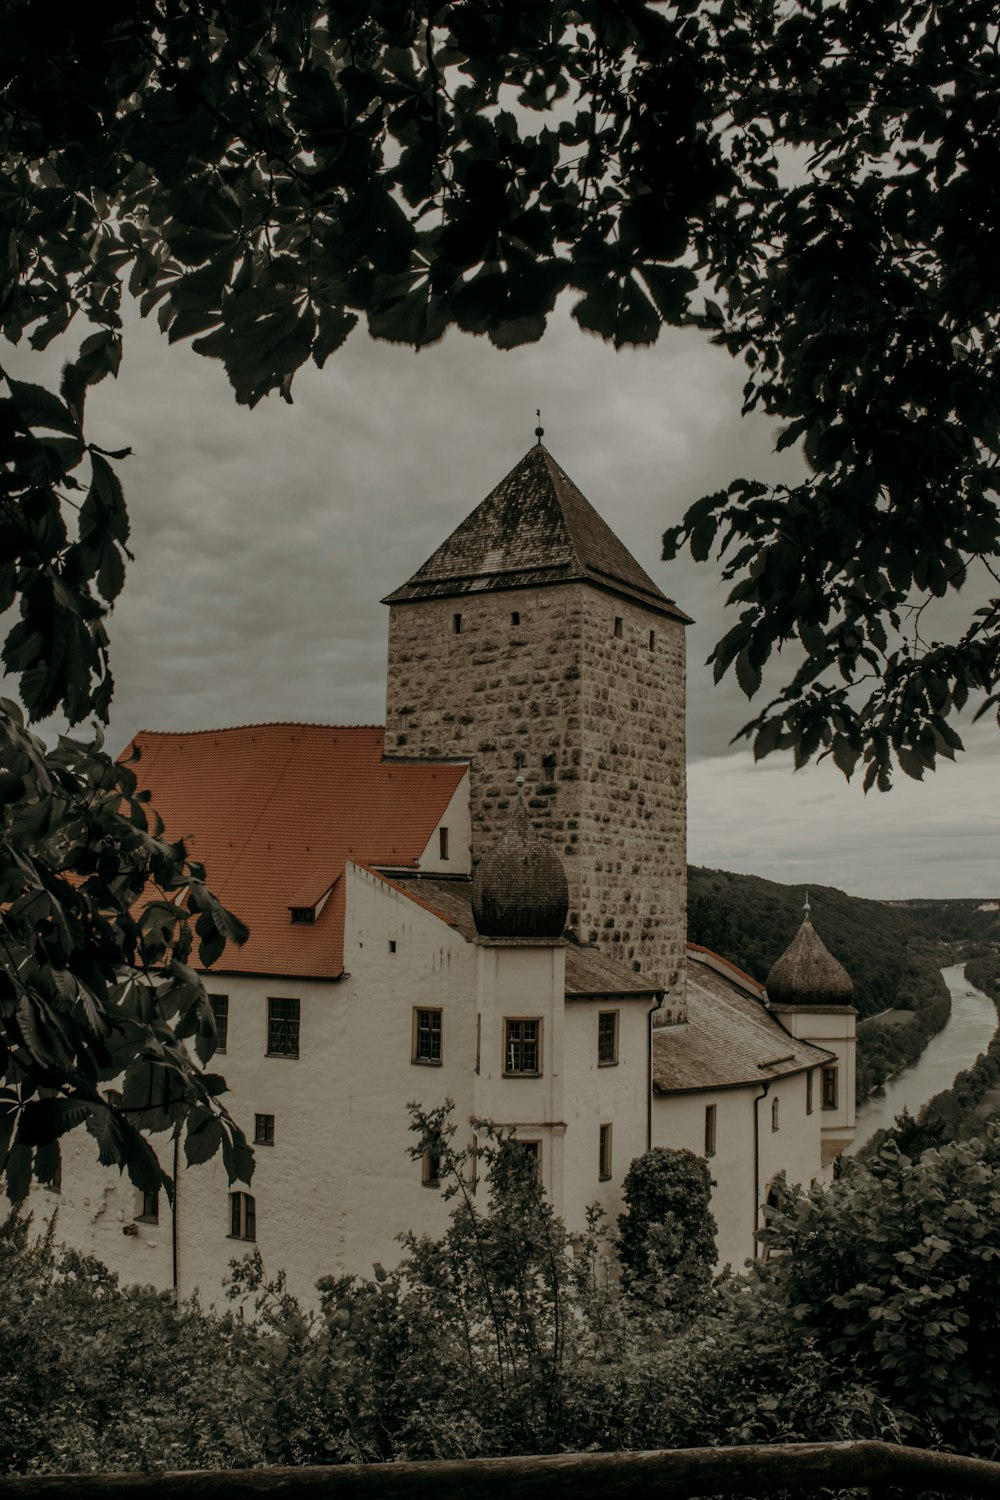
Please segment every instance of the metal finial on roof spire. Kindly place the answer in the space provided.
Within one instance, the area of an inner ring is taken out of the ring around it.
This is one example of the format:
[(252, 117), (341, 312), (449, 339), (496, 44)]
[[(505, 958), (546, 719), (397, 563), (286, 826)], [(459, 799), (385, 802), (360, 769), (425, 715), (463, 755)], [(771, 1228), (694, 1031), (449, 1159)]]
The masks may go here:
[(536, 409), (536, 415), (539, 424), (534, 431), (539, 445), (541, 444), (541, 440), (544, 435), (544, 430), (541, 424), (541, 418), (540, 409)]
[(808, 888), (806, 891), (803, 909), (806, 917), (808, 918), (811, 911), (808, 890)]

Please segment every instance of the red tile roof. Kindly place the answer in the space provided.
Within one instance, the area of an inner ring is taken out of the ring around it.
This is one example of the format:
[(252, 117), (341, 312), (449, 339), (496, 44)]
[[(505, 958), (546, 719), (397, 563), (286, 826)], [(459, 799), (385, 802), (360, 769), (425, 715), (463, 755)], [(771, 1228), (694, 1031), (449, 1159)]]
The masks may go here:
[[(414, 868), (466, 770), (464, 763), (383, 762), (384, 729), (380, 726), (327, 726), (281, 723), (188, 733), (139, 732), (125, 754), (138, 745), (142, 757), (135, 768), (141, 787), (148, 787), (169, 839), (184, 839), (191, 857), (205, 864), (208, 884), (221, 901), (248, 925), (251, 935), (243, 948), (228, 944), (218, 971), (335, 979), (343, 970), (345, 860), (350, 857), (365, 865)], [(292, 923), (289, 907), (315, 904), (329, 889), (330, 895), (312, 924)]]

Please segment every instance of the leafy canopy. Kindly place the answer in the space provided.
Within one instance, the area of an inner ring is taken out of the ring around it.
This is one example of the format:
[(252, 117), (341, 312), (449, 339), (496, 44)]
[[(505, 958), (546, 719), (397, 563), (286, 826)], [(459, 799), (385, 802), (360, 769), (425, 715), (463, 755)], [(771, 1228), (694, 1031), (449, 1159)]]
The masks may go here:
[[(746, 729), (757, 755), (792, 747), (798, 763), (828, 752), (847, 775), (863, 758), (865, 786), (889, 787), (895, 759), (912, 776), (961, 747), (950, 717), (974, 696), (997, 702), (999, 601), (981, 607), (954, 641), (927, 640), (927, 605), (960, 587), (973, 563), (993, 569), (1000, 546), (996, 480), (1000, 433), (994, 281), (998, 73), (992, 4), (930, 5), (917, 0), (673, 0), (673, 4), (460, 0), (417, 10), (396, 0), (344, 3), (118, 0), (89, 10), (11, 0), (0, 67), (0, 324), (4, 338), (40, 352), (75, 323), (84, 335), (56, 390), (0, 371), (0, 604), (17, 612), (2, 653), (31, 718), (106, 719), (113, 689), (104, 619), (123, 585), (129, 524), (117, 467), (128, 450), (106, 451), (85, 434), (86, 392), (120, 365), (125, 289), (168, 335), (222, 361), (240, 402), (289, 391), (307, 360), (322, 367), (362, 318), (372, 336), (421, 348), (454, 326), (505, 348), (540, 338), (557, 297), (568, 293), (577, 324), (619, 346), (653, 342), (664, 325), (694, 324), (747, 363), (745, 402), (781, 423), (779, 446), (803, 445), (812, 473), (796, 487), (740, 480), (695, 504), (665, 539), (665, 555), (720, 553), (740, 616), (713, 656), (753, 696), (772, 653), (790, 643), (806, 655), (781, 694)], [(3, 1125), (17, 1152), (7, 1179), (21, 1193), (29, 1159), (51, 1179), (55, 1138), (85, 1112), (104, 1153), (145, 1185), (157, 1178), (135, 1127), (188, 1129), (188, 1155), (201, 1160), (222, 1143), (231, 1175), (250, 1171), (244, 1148), (207, 1078), (171, 1044), (173, 1014), (211, 1046), (208, 1000), (188, 965), (192, 920), (207, 964), (241, 929), (206, 893), (201, 872), (168, 844), (99, 750), (68, 744), (50, 761), (10, 707), (4, 717), (2, 869), (4, 888)], [(124, 1066), (129, 1105), (110, 1112), (96, 1085)], [(151, 989), (118, 988), (119, 971), (154, 969)], [(145, 918), (131, 915), (148, 878), (162, 892)]]
[[(80, 672), (107, 667), (92, 592), (110, 604), (120, 587), (125, 514), (105, 456), (90, 448), (92, 477), (77, 545), (66, 547), (58, 502), (82, 457), (82, 392), (119, 361), (124, 285), (169, 336), (223, 361), (239, 401), (253, 404), (274, 390), (289, 399), (293, 375), (308, 360), (322, 367), (362, 318), (372, 336), (421, 348), (454, 326), (506, 348), (540, 338), (558, 295), (569, 292), (577, 324), (617, 345), (652, 343), (664, 325), (696, 324), (746, 363), (745, 409), (765, 411), (780, 423), (779, 447), (802, 446), (812, 472), (796, 486), (735, 479), (725, 492), (700, 499), (664, 540), (668, 558), (685, 545), (702, 560), (717, 546), (739, 618), (712, 654), (718, 677), (730, 669), (753, 696), (773, 651), (794, 642), (801, 662), (777, 698), (744, 729), (758, 755), (792, 747), (798, 764), (825, 753), (848, 775), (863, 758), (866, 786), (889, 787), (894, 759), (913, 777), (962, 746), (950, 717), (973, 697), (996, 703), (1000, 601), (974, 608), (956, 639), (935, 640), (925, 606), (961, 587), (974, 564), (994, 569), (1000, 541), (995, 475), (1000, 446), (995, 279), (998, 82), (994, 7), (985, 0), (934, 6), (922, 0), (674, 0), (671, 5), (458, 1), (418, 9), (394, 0), (319, 5), (296, 0), (168, 5), (151, 0), (118, 0), (93, 14), (57, 3), (40, 28), (27, 0), (10, 6), (3, 71), (5, 170), (0, 205), (8, 252), (1, 273), (4, 334), (42, 348), (80, 314), (93, 329), (61, 394), (14, 384), (6, 408), (7, 457), (33, 548), (26, 579), (7, 585), (27, 606), (6, 653), (33, 711), (48, 711), (64, 692), (73, 717), (88, 712)], [(95, 707), (105, 705), (111, 680), (102, 676)]]

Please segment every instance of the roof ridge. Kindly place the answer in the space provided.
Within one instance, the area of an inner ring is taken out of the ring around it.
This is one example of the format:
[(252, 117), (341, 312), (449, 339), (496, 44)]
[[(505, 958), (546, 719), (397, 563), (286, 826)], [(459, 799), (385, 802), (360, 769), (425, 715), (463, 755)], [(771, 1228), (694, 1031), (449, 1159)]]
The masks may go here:
[(343, 724), (315, 721), (287, 720), (268, 720), (199, 729), (156, 729), (142, 728), (134, 732), (130, 739), (130, 744), (142, 735), (161, 737), (169, 735), (194, 737), (236, 732), (240, 730), (271, 728), (310, 728), (343, 730), (368, 729), (378, 732), (384, 732), (384, 724)]

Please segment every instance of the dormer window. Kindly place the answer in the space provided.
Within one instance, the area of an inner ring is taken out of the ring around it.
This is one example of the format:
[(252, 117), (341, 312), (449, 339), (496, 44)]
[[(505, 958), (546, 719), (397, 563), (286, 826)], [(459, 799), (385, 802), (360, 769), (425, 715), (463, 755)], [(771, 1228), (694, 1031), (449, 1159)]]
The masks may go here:
[(315, 921), (315, 907), (290, 907), (291, 923), (303, 925), (312, 925)]

